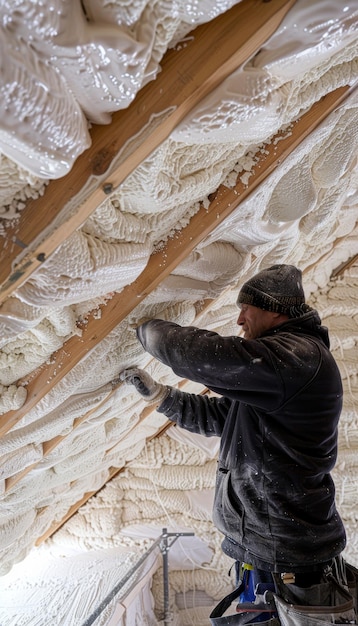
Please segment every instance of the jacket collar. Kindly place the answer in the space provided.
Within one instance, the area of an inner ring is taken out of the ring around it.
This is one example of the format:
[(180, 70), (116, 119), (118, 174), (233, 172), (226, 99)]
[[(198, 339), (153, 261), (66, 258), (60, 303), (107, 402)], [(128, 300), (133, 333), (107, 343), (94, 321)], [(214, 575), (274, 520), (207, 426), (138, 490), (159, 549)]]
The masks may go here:
[(330, 341), (327, 327), (322, 326), (320, 317), (318, 313), (315, 309), (311, 309), (311, 310), (299, 317), (290, 319), (273, 328), (270, 329), (261, 335), (260, 338), (274, 335), (278, 333), (290, 333), (315, 336), (315, 337), (320, 339), (329, 349), (330, 345)]

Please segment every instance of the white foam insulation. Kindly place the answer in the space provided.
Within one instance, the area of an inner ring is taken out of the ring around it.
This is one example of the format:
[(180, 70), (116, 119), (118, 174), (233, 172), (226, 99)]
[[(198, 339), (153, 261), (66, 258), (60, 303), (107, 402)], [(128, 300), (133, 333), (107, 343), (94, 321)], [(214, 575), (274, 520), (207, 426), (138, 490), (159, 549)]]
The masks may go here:
[[(170, 609), (173, 626), (204, 626), (213, 607), (233, 586), (232, 562), (220, 552), (221, 539), (210, 519), (219, 441), (190, 435), (168, 425), (165, 416), (149, 409), (131, 387), (112, 383), (127, 366), (142, 366), (158, 381), (200, 393), (203, 389), (179, 378), (144, 352), (135, 336), (135, 325), (143, 318), (156, 317), (215, 330), (223, 334), (238, 334), (236, 300), (239, 284), (261, 269), (276, 263), (290, 263), (302, 268), (307, 301), (318, 310), (331, 335), (331, 346), (344, 382), (344, 405), (339, 428), (339, 457), (334, 471), (337, 504), (347, 530), (346, 558), (358, 568), (358, 210), (358, 1), (302, 0), (202, 0), (198, 2), (143, 0), (3, 0), (0, 4), (0, 233), (1, 239), (0, 384), (0, 626), (80, 626), (163, 531), (195, 534), (178, 539), (170, 550)], [(161, 553), (157, 550), (96, 620), (96, 626), (163, 625), (163, 587)], [(220, 38), (225, 19), (236, 31), (235, 45), (243, 56), (228, 53), (229, 62), (216, 60), (233, 39), (232, 31)], [(271, 165), (257, 185), (254, 177)], [(192, 53), (193, 71), (184, 63)], [(200, 214), (203, 226), (192, 226)]]

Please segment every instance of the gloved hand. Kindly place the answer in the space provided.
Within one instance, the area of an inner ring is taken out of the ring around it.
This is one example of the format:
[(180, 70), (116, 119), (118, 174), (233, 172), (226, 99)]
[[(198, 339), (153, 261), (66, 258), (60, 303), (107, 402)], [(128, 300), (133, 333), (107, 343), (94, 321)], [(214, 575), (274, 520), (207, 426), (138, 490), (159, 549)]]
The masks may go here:
[(168, 386), (162, 384), (155, 381), (148, 373), (141, 369), (134, 367), (122, 371), (119, 376), (122, 381), (133, 385), (138, 392), (148, 404), (155, 404), (159, 406), (167, 396), (170, 390)]
[(138, 318), (134, 320), (129, 322), (128, 327), (131, 329), (136, 329), (143, 324), (148, 321), (151, 321), (152, 318), (146, 317), (141, 317), (143, 318)]

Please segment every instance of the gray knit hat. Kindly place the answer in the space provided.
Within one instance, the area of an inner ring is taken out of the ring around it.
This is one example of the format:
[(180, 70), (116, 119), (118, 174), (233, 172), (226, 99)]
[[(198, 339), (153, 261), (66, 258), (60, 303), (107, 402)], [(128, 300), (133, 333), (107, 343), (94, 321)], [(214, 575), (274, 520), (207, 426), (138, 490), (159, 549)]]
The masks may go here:
[(303, 314), (310, 309), (305, 303), (305, 297), (302, 285), (302, 272), (294, 266), (281, 264), (273, 266), (260, 272), (247, 281), (242, 287), (238, 296), (237, 303), (239, 306), (244, 303), (249, 304), (264, 310), (286, 314), (292, 317), (297, 317)]

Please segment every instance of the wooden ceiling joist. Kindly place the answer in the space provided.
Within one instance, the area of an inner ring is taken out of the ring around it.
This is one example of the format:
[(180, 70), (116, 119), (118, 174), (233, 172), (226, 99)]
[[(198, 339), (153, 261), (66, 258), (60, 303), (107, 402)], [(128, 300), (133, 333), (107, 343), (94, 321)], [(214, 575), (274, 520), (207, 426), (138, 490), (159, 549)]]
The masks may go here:
[(124, 179), (169, 136), (172, 131), (193, 107), (258, 50), (277, 28), (296, 0), (243, 0), (225, 13), (208, 23), (198, 27), (183, 45), (168, 51), (161, 62), (161, 70), (155, 80), (140, 90), (132, 104), (126, 109), (113, 114), (112, 123), (107, 126), (94, 126), (91, 131), (92, 145), (76, 161), (71, 170), (65, 177), (50, 182), (41, 198), (29, 201), (16, 225), (7, 229), (4, 246), (0, 253), (0, 302), (14, 292), (87, 218)]
[(332, 272), (331, 279), (334, 279), (344, 274), (345, 270), (346, 271), (356, 264), (358, 260), (358, 255), (356, 254), (345, 262), (343, 263), (337, 268)]
[(9, 412), (0, 417), (0, 435), (5, 434), (31, 409), (93, 348), (105, 337), (150, 293), (169, 275), (172, 271), (210, 232), (233, 212), (241, 202), (249, 196), (257, 187), (345, 98), (350, 92), (350, 87), (342, 87), (327, 95), (318, 102), (292, 126), (289, 133), (279, 136), (280, 141), (273, 140), (266, 146), (265, 153), (259, 151), (256, 164), (246, 186), (239, 178), (235, 187), (231, 188), (220, 186), (207, 209), (203, 207), (193, 216), (188, 225), (167, 243), (163, 250), (152, 255), (145, 269), (135, 281), (116, 294), (102, 308), (101, 318), (90, 316), (87, 322), (82, 329), (82, 337), (73, 336), (52, 356), (50, 364), (40, 368), (26, 381), (28, 394), (26, 401), (20, 409)]

